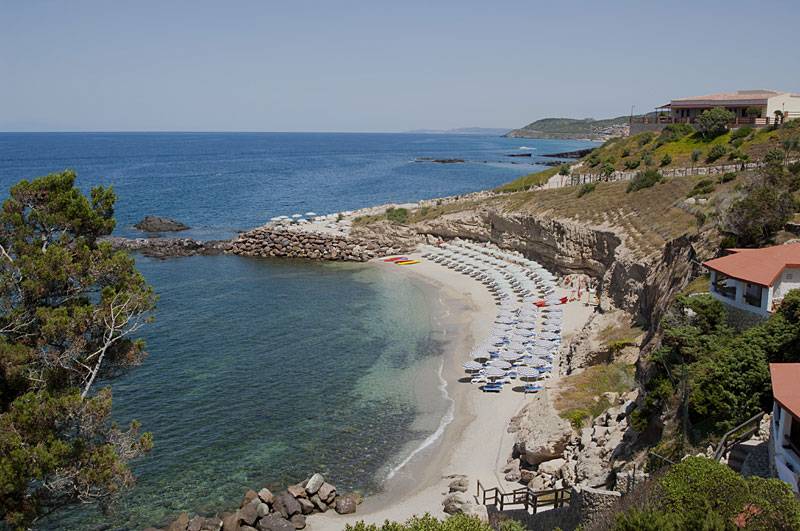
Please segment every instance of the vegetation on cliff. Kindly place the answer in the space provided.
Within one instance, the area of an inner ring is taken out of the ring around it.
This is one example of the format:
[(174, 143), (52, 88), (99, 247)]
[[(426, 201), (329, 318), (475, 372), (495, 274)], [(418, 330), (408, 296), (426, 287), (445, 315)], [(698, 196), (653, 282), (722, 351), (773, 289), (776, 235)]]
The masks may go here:
[(688, 529), (707, 530), (743, 529), (754, 530), (794, 530), (800, 528), (800, 504), (787, 484), (777, 479), (766, 479), (758, 477), (743, 477), (725, 465), (703, 457), (689, 457), (673, 467), (662, 476), (652, 480), (622, 502), (624, 510), (617, 511), (610, 526), (603, 522), (603, 528), (611, 527), (615, 531), (676, 531)]
[[(738, 164), (778, 157), (782, 161), (800, 156), (800, 120), (786, 122), (782, 126), (756, 129), (745, 126), (732, 131), (701, 132), (686, 124), (668, 125), (661, 133), (647, 132), (627, 137), (613, 138), (579, 161), (579, 165), (572, 168), (571, 172), (575, 174), (591, 173), (596, 174), (614, 171), (631, 171), (643, 169), (694, 167), (704, 165)], [(558, 173), (558, 169), (550, 168), (544, 171), (523, 176), (499, 188), (498, 191), (513, 192), (539, 186)], [(710, 123), (707, 127), (713, 129), (714, 125)]]
[[(362, 521), (352, 525), (348, 524), (345, 528), (346, 531), (495, 531), (493, 527), (488, 523), (483, 522), (476, 518), (461, 514), (457, 514), (443, 520), (439, 520), (428, 513), (421, 517), (415, 516), (403, 523), (386, 521), (381, 525), (367, 524)], [(499, 531), (523, 531), (526, 527), (515, 520), (507, 519), (500, 522), (498, 527)]]
[(156, 301), (152, 290), (136, 269), (133, 259), (123, 252), (116, 252), (97, 239), (113, 231), (115, 195), (110, 188), (96, 187), (87, 198), (74, 185), (76, 174), (69, 171), (15, 184), (0, 214), (0, 456), (0, 513), (10, 527), (25, 528), (38, 518), (67, 505), (77, 503), (108, 503), (134, 480), (126, 462), (151, 448), (151, 436), (140, 433), (137, 422), (123, 429), (110, 421), (112, 397), (110, 388), (96, 389), (97, 381), (105, 381), (142, 360), (144, 344), (130, 336), (145, 322)]

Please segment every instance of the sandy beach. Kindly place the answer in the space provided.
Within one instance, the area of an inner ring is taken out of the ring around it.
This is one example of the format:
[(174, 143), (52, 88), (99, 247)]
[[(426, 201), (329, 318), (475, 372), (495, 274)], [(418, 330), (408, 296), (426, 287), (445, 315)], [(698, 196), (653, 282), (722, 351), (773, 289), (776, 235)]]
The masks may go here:
[[(345, 526), (362, 520), (368, 523), (382, 523), (386, 520), (403, 521), (414, 515), (429, 513), (438, 517), (448, 516), (442, 511), (442, 501), (453, 475), (466, 475), (470, 481), (470, 496), (475, 494), (476, 479), (488, 487), (499, 486), (505, 490), (518, 489), (519, 483), (506, 483), (501, 472), (514, 443), (513, 435), (507, 431), (510, 420), (532, 397), (508, 390), (498, 394), (481, 392), (476, 386), (461, 380), (466, 376), (461, 365), (468, 360), (473, 347), (487, 335), (496, 315), (496, 305), (488, 290), (480, 283), (455, 271), (421, 258), (420, 253), (406, 255), (421, 262), (412, 266), (402, 266), (376, 261), (376, 267), (392, 268), (393, 273), (407, 275), (410, 281), (419, 282), (436, 291), (440, 307), (435, 324), (445, 339), (442, 360), (442, 376), (446, 383), (446, 390), (453, 403), (453, 418), (436, 441), (415, 453), (392, 477), (384, 482), (381, 493), (366, 498), (355, 515), (341, 516), (332, 511), (309, 518), (308, 527), (314, 530), (340, 530)], [(563, 332), (564, 343), (584, 324), (592, 310), (582, 303), (575, 302), (565, 305)], [(548, 387), (555, 381), (555, 375)]]

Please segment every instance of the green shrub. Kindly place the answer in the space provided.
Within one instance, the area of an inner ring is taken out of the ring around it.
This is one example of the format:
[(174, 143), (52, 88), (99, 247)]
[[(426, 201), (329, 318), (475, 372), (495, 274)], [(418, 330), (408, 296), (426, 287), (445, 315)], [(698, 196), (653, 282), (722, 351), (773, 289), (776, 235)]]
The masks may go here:
[(398, 224), (403, 224), (408, 221), (409, 213), (407, 209), (403, 208), (399, 208), (389, 207), (386, 211), (386, 217), (390, 222)]
[(743, 145), (744, 141), (744, 139), (740, 138), (733, 140), (730, 142), (733, 147), (735, 148), (739, 148)]
[[(382, 524), (370, 524), (360, 521), (353, 525), (347, 524), (344, 529), (348, 531), (493, 531), (492, 527), (487, 523), (482, 522), (477, 518), (461, 514), (457, 514), (443, 520), (438, 519), (427, 513), (423, 516), (415, 516), (401, 523), (386, 521)], [(518, 522), (509, 519), (503, 521), (500, 525), (500, 531), (516, 531), (524, 529)]]
[(628, 160), (624, 162), (624, 167), (627, 169), (632, 170), (638, 168), (640, 164), (640, 160), (636, 159), (637, 160)]
[(698, 149), (694, 149), (696, 150), (693, 150), (690, 156), (690, 158), (693, 164), (695, 164), (699, 161), (702, 154), (702, 151)]
[(730, 139), (732, 143), (737, 140), (743, 140), (753, 132), (752, 128), (748, 126), (743, 126), (731, 132)]
[(677, 141), (684, 137), (694, 133), (695, 129), (689, 124), (678, 123), (680, 124), (669, 124), (662, 130), (658, 138), (658, 142), (662, 145), (668, 143)]
[(800, 161), (788, 164), (788, 171), (793, 175), (800, 175)]
[(581, 185), (578, 191), (577, 197), (581, 197), (585, 195), (594, 191), (596, 187), (596, 183), (584, 183), (586, 184)]
[(562, 176), (569, 176), (570, 174), (570, 166), (567, 164), (562, 164), (559, 168), (558, 174)]
[(726, 214), (726, 232), (735, 237), (738, 246), (745, 247), (760, 247), (771, 243), (774, 237), (791, 218), (796, 210), (796, 206), (790, 194), (778, 189), (769, 183), (764, 183), (749, 188), (744, 196), (732, 203)]
[(563, 418), (569, 421), (573, 428), (577, 431), (583, 427), (587, 420), (591, 418), (591, 414), (588, 410), (584, 409), (576, 408), (567, 411), (561, 414), (562, 418)]
[(654, 164), (654, 160), (652, 152), (649, 152), (649, 151), (644, 153), (642, 157), (642, 161), (645, 165), (646, 166), (651, 166)]
[(706, 157), (706, 161), (710, 163), (716, 161), (727, 153), (727, 148), (720, 144), (714, 144), (709, 151)]
[(727, 172), (720, 176), (718, 182), (721, 184), (726, 183), (732, 181), (736, 179), (736, 173), (732, 172)]
[(602, 166), (600, 170), (600, 172), (603, 176), (607, 178), (611, 176), (614, 172), (614, 167), (611, 163), (607, 162), (605, 162)]
[(631, 152), (629, 148), (624, 148), (621, 156), (624, 158), (630, 156)]
[(664, 154), (660, 162), (661, 166), (667, 166), (672, 163), (672, 157), (667, 153), (665, 154)]
[(637, 142), (640, 148), (651, 142), (655, 138), (655, 134), (651, 132), (642, 133), (638, 135)]
[(702, 112), (696, 119), (697, 129), (704, 138), (713, 138), (726, 132), (729, 123), (735, 119), (734, 113), (721, 107), (716, 107)]
[(596, 167), (599, 163), (600, 165), (600, 158), (597, 152), (593, 152), (587, 160), (587, 164), (591, 167)]
[(652, 169), (638, 172), (629, 183), (626, 189), (626, 192), (632, 192), (651, 187), (663, 180), (663, 176), (656, 170)]
[(764, 158), (764, 162), (768, 165), (782, 165), (785, 159), (785, 152), (778, 148), (772, 148), (765, 154)]

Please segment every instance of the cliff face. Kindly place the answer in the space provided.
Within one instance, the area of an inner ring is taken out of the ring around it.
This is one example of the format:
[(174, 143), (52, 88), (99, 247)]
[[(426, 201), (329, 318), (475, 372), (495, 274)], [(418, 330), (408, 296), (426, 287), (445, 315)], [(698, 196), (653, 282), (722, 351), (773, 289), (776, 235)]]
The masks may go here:
[(691, 239), (682, 237), (668, 241), (660, 257), (645, 259), (638, 258), (625, 247), (621, 235), (610, 229), (594, 228), (573, 221), (526, 214), (510, 213), (487, 209), (445, 216), (418, 224), (416, 228), (419, 233), (446, 238), (458, 237), (491, 242), (505, 248), (518, 251), (548, 268), (561, 274), (583, 273), (597, 279), (601, 294), (615, 306), (634, 315), (644, 324), (650, 326), (657, 322), (669, 302), (685, 285), (692, 271), (696, 253)]

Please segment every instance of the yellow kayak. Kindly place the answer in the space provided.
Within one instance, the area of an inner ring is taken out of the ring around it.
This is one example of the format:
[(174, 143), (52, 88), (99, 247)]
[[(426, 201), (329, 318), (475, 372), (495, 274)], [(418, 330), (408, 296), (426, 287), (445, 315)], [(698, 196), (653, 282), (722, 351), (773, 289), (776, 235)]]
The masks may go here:
[(395, 262), (395, 264), (400, 265), (411, 265), (420, 263), (420, 260), (406, 260), (402, 261), (399, 261)]

